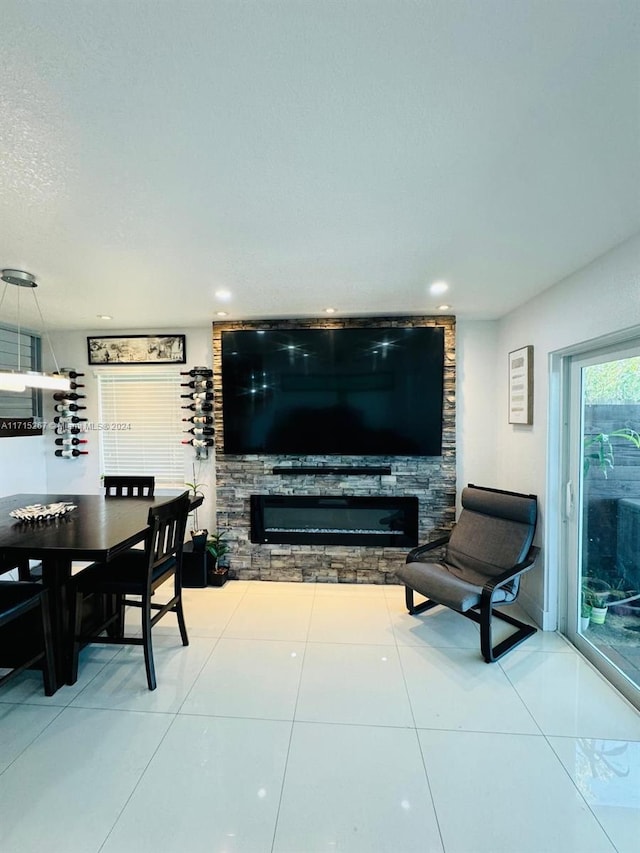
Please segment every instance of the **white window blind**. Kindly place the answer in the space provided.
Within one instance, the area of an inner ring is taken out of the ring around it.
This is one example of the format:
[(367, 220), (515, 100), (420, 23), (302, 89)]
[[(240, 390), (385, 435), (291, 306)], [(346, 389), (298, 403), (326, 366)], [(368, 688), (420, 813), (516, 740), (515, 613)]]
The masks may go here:
[(156, 487), (178, 488), (184, 486), (184, 448), (181, 442), (184, 437), (180, 394), (181, 392), (179, 370), (122, 372), (122, 367), (117, 371), (101, 371), (98, 375), (99, 407), (99, 425), (102, 471), (106, 475), (154, 475)]

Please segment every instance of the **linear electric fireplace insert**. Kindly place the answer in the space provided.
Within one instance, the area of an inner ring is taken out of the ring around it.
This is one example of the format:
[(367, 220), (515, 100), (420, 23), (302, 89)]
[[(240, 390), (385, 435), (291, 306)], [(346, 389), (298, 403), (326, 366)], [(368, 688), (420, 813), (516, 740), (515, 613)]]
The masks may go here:
[(251, 541), (255, 543), (286, 544), (363, 545), (383, 547), (412, 547), (418, 544), (418, 497), (412, 497), (251, 495)]

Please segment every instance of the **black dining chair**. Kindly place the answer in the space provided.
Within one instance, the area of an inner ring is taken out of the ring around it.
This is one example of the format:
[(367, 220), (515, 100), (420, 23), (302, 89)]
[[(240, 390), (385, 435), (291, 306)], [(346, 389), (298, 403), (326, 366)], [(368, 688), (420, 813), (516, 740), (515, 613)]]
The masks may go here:
[(105, 475), (103, 479), (106, 497), (154, 498), (155, 480), (154, 476), (119, 476)]
[[(125, 498), (154, 498), (155, 476), (123, 475), (104, 475), (103, 482), (106, 497)], [(125, 617), (123, 608), (118, 609), (115, 600), (105, 597), (101, 604), (103, 616), (102, 624), (108, 619), (108, 628), (110, 635), (113, 635), (115, 620), (108, 618), (118, 612), (120, 621)], [(141, 550), (139, 545), (135, 545), (132, 549), (136, 552)], [(82, 564), (83, 569), (86, 564)]]
[[(152, 690), (156, 689), (156, 680), (151, 635), (153, 626), (167, 613), (175, 612), (183, 646), (189, 644), (183, 612), (181, 576), (182, 551), (190, 503), (189, 493), (185, 492), (177, 498), (150, 508), (148, 516), (148, 530), (143, 551), (130, 550), (106, 563), (97, 563), (87, 568), (73, 578), (71, 593), (71, 623), (74, 627), (69, 683), (77, 681), (79, 649), (85, 643), (143, 645), (148, 687)], [(112, 636), (104, 633), (88, 635), (82, 633), (82, 603), (85, 596), (93, 593), (115, 597), (117, 604), (111, 620), (117, 626)], [(124, 636), (124, 606), (142, 608), (142, 637)], [(151, 600), (156, 588), (173, 577), (173, 595), (164, 605)], [(140, 599), (130, 599), (131, 594)]]
[(50, 696), (57, 690), (49, 614), (47, 590), (38, 584), (18, 581), (0, 581), (0, 667), (10, 670), (0, 677), (0, 686), (26, 669), (39, 664), (42, 670), (45, 695)]

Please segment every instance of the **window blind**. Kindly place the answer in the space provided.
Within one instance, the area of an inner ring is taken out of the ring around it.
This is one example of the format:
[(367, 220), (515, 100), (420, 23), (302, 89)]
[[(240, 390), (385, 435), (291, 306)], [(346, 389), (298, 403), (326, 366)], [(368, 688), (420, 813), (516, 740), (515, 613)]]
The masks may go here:
[[(41, 344), (40, 339), (37, 335), (7, 327), (0, 326), (0, 369), (17, 370), (19, 361), (21, 370), (41, 370), (40, 360)], [(0, 418), (21, 419), (36, 417), (41, 414), (41, 393), (34, 389), (28, 389), (22, 392), (13, 392), (0, 389)]]
[(121, 373), (121, 369), (116, 372), (99, 372), (98, 377), (100, 450), (103, 473), (109, 475), (154, 475), (157, 487), (178, 488), (184, 486), (184, 449), (181, 442), (184, 437), (180, 406), (181, 378), (178, 370)]

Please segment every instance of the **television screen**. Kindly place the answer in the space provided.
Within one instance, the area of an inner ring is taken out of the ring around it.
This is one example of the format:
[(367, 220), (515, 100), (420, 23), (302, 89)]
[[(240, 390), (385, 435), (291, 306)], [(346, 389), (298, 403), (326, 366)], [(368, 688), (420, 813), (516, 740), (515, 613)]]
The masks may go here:
[(444, 329), (440, 327), (415, 327), (407, 328), (361, 328), (222, 331), (222, 362), (224, 450), (228, 454), (341, 455), (414, 455), (437, 456), (441, 454), (443, 395)]

